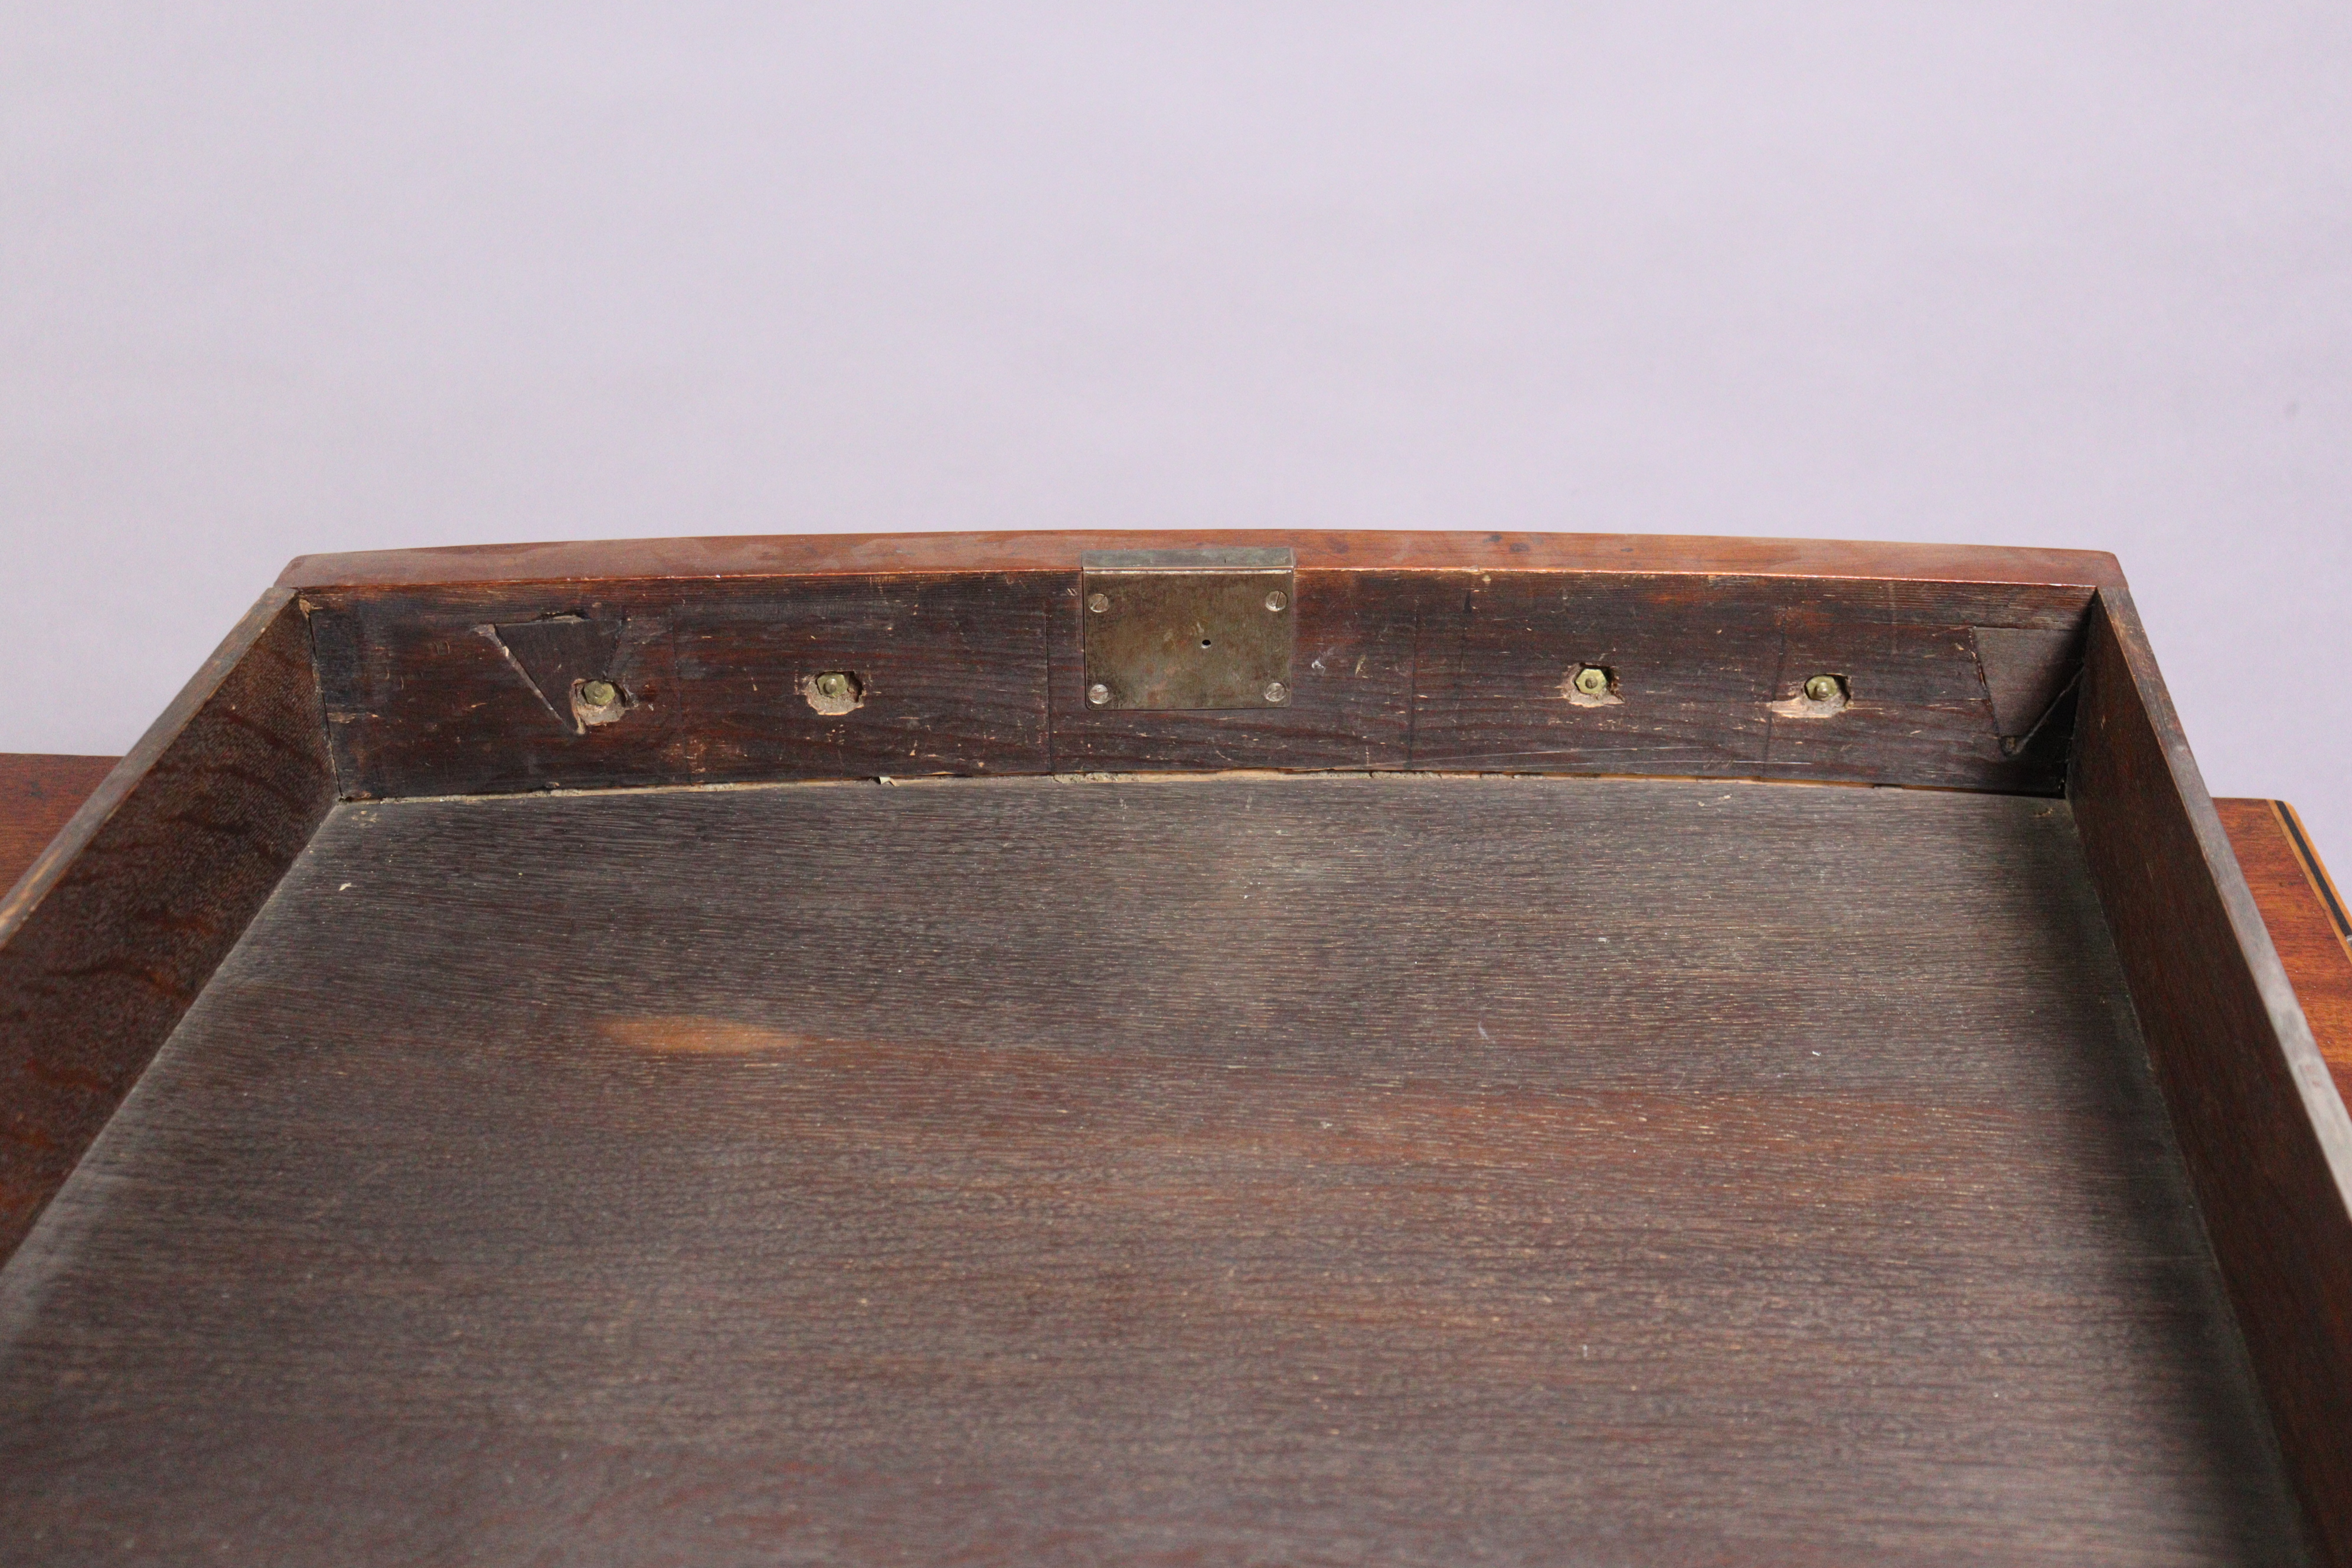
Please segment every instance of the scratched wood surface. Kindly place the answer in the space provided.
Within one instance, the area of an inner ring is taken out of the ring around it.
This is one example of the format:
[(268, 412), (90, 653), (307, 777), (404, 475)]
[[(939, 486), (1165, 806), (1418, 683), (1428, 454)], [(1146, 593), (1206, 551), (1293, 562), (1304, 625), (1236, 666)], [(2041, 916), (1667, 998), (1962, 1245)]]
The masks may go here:
[(1136, 781), (939, 781), (339, 805), (0, 1282), (0, 1542), (40, 1563), (2269, 1563), (2298, 1561), (2287, 1499), (2064, 801), (1927, 792), (1643, 781), (1235, 775)]
[[(2067, 721), (2044, 722), (2074, 673), (2092, 589), (2076, 584), (1524, 570), (1498, 545), (1489, 572), (1300, 568), (1291, 700), (1279, 709), (1208, 712), (1092, 709), (1086, 700), (1076, 539), (1060, 572), (951, 572), (677, 580), (660, 577), (305, 590), (341, 792), (362, 798), (821, 778), (1217, 768), (1524, 771), (1867, 782), (2056, 795), (2063, 775)], [(614, 723), (582, 727), (512, 644), (543, 641), (551, 626), (577, 643), (572, 676), (601, 660), (629, 704)], [(1851, 703), (1825, 717), (1781, 712), (1814, 674), (1845, 681)], [(864, 700), (844, 714), (811, 703), (806, 685), (826, 671), (851, 676)], [(1592, 707), (1573, 701), (1566, 682), (1583, 663), (1611, 668), (1615, 701)]]

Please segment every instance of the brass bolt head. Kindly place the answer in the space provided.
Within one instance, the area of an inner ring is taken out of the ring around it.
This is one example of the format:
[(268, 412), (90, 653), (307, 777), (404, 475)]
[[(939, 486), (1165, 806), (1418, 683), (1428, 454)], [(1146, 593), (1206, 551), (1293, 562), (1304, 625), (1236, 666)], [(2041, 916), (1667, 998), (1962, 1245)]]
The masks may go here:
[(1265, 700), (1271, 704), (1278, 704), (1285, 700), (1287, 694), (1286, 689), (1283, 682), (1269, 682), (1265, 688), (1264, 694)]
[(820, 694), (827, 698), (837, 699), (847, 695), (850, 689), (850, 681), (845, 674), (838, 672), (828, 672), (818, 676), (815, 682), (815, 688)]
[(1267, 593), (1264, 601), (1265, 608), (1270, 612), (1279, 612), (1286, 608), (1287, 604), (1286, 595), (1280, 591)]
[(1608, 690), (1609, 678), (1606, 670), (1599, 667), (1587, 666), (1579, 669), (1574, 678), (1574, 689), (1586, 696), (1601, 696)]
[(1109, 600), (1106, 594), (1097, 593), (1090, 595), (1087, 600), (1087, 608), (1091, 613), (1099, 614), (1106, 613), (1109, 606)]
[(1818, 702), (1834, 701), (1841, 694), (1841, 687), (1835, 677), (1828, 675), (1817, 675), (1809, 679), (1804, 685), (1804, 694), (1809, 700)]
[(583, 682), (579, 690), (580, 700), (589, 708), (602, 708), (609, 706), (617, 700), (619, 694), (616, 687), (608, 680), (598, 679)]
[(1095, 683), (1088, 688), (1087, 694), (1089, 703), (1097, 706), (1106, 704), (1110, 700), (1111, 691), (1106, 684)]

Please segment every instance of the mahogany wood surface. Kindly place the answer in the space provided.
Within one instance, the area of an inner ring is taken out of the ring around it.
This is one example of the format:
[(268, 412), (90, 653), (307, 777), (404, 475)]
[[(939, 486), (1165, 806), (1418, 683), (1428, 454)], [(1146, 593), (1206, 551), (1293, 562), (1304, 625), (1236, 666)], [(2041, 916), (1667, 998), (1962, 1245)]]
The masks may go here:
[(2352, 919), (2292, 808), (2284, 802), (2258, 799), (2219, 799), (2214, 804), (2285, 972), (2340, 1092), (2352, 1099)]
[(27, 869), (121, 759), (110, 757), (0, 752), (0, 889), (11, 886)]
[(303, 556), (289, 563), (279, 585), (298, 589), (599, 581), (616, 578), (712, 579), (740, 576), (898, 575), (912, 573), (1055, 573), (1070, 569), (1083, 550), (1267, 546), (1291, 548), (1304, 570), (1536, 571), (1867, 579), (2098, 587), (2124, 581), (2114, 556), (2102, 552), (2018, 548), (1699, 536), (1307, 529), (1156, 532), (1117, 530), (716, 537), (488, 545)]
[(2091, 626), (2068, 795), (2206, 1224), (2323, 1562), (2352, 1564), (2352, 1125), (2179, 727), (2127, 592), (2103, 588)]
[(247, 616), (131, 753), (110, 772), (0, 900), (0, 1259), (8, 1255), (142, 1073), (334, 799), (305, 629), (289, 591), (272, 590)]
[(2065, 801), (1987, 795), (1662, 781), (1233, 774), (1189, 779), (948, 781), (351, 804), (337, 807), (0, 1282), (0, 1536), (29, 1561), (302, 1563), (2269, 1563), (2298, 1561), (2289, 1501)]

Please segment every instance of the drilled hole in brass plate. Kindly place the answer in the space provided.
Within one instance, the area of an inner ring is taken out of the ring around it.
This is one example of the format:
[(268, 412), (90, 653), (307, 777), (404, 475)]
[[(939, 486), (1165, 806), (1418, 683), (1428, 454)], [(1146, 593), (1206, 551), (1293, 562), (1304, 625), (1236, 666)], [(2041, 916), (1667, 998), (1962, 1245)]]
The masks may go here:
[(1283, 707), (1293, 700), (1291, 669), (1295, 636), (1295, 572), (1290, 550), (1254, 549), (1087, 552), (1082, 558), (1084, 694), (1089, 709), (1194, 710)]

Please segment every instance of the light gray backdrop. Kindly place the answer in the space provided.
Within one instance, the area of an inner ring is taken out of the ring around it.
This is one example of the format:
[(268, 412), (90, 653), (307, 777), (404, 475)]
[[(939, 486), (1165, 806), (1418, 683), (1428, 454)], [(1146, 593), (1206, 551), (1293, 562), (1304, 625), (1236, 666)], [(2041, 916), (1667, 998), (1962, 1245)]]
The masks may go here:
[(2079, 546), (2121, 555), (2213, 789), (2294, 798), (2339, 864), (2352, 863), (2344, 600), (2352, 563), (2352, 8), (2336, 5), (110, 5), (80, 1), (0, 6), (0, 750), (123, 750), (289, 555), (317, 550), (660, 533), (1088, 526), (1441, 527), (1725, 532)]

